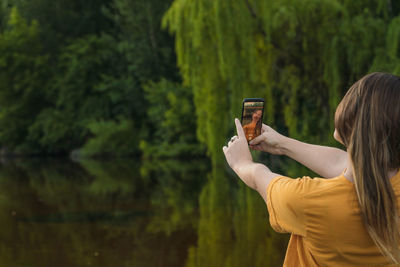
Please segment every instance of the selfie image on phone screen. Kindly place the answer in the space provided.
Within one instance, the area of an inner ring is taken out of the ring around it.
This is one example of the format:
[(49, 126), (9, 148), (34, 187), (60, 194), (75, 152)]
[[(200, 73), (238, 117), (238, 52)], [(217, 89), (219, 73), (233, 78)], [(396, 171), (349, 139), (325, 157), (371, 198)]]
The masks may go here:
[(242, 119), (241, 121), (247, 141), (251, 141), (256, 137), (261, 134), (262, 123), (264, 104), (264, 100), (260, 98), (247, 98), (243, 100), (242, 115)]

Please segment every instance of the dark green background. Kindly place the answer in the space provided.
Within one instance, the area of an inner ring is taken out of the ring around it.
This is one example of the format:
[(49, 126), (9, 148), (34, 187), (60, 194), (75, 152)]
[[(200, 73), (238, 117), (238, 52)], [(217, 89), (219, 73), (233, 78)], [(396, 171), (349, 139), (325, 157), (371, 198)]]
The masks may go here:
[(233, 118), (240, 116), (241, 100), (246, 97), (262, 97), (266, 99), (265, 122), (290, 136), (311, 142), (334, 144), (332, 136), (334, 111), (343, 94), (354, 81), (371, 71), (400, 72), (399, 61), (400, 4), (396, 1), (318, 0), (246, 0), (234, 1), (212, 0), (146, 0), (57, 1), (43, 0), (1, 0), (0, 13), (0, 142), (4, 154), (45, 155), (104, 156), (134, 156), (154, 157), (209, 156), (215, 164), (222, 164), (221, 147), (233, 132)]
[[(286, 135), (308, 142), (335, 146), (333, 117), (337, 105), (348, 88), (363, 75), (373, 71), (385, 71), (400, 75), (400, 5), (398, 1), (345, 0), (117, 0), (0, 0), (0, 152), (2, 159), (0, 170), (0, 266), (245, 266), (280, 266), (288, 236), (275, 234), (269, 227), (265, 204), (257, 194), (243, 185), (226, 165), (221, 148), (234, 133), (234, 117), (240, 117), (242, 98), (261, 97), (266, 100), (264, 122)], [(255, 160), (264, 162), (275, 172), (294, 177), (314, 174), (288, 158), (254, 153)]]

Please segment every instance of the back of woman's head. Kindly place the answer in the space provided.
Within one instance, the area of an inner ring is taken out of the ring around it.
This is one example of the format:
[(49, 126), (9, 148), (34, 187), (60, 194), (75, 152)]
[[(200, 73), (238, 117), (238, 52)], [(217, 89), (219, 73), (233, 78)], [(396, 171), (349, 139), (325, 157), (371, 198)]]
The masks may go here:
[(335, 116), (335, 127), (340, 138), (349, 151), (353, 167), (353, 175), (363, 220), (367, 230), (372, 239), (382, 252), (386, 256), (393, 262), (400, 263), (398, 216), (397, 209), (397, 202), (388, 174), (398, 169), (400, 165), (400, 77), (385, 73), (372, 73), (359, 80), (350, 88), (337, 108)]

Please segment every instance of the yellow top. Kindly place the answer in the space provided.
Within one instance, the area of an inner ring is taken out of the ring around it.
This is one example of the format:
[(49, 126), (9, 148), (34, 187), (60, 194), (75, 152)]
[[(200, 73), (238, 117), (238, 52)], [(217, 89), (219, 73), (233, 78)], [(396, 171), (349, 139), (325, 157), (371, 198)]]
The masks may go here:
[[(295, 179), (284, 177), (278, 177), (273, 180), (268, 187), (267, 196), (267, 204), (272, 228), (278, 232), (292, 233), (285, 256), (284, 266), (391, 266), (367, 233), (362, 221), (354, 184), (341, 175), (335, 178), (327, 179), (306, 177)], [(398, 207), (400, 207), (400, 170), (391, 180), (392, 185), (398, 201)]]

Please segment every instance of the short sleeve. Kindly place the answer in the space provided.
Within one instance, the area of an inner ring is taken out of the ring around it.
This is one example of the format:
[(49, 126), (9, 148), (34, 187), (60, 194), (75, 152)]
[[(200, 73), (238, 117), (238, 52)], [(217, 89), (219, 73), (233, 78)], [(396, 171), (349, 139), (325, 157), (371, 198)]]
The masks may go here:
[(310, 182), (313, 180), (309, 177), (306, 177), (294, 179), (286, 177), (278, 177), (271, 181), (267, 190), (267, 204), (270, 220), (270, 224), (275, 231), (283, 233), (290, 233), (303, 236), (306, 236), (306, 217), (305, 212), (306, 204), (304, 195), (308, 193), (310, 189)]

